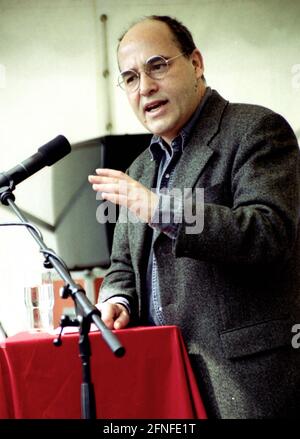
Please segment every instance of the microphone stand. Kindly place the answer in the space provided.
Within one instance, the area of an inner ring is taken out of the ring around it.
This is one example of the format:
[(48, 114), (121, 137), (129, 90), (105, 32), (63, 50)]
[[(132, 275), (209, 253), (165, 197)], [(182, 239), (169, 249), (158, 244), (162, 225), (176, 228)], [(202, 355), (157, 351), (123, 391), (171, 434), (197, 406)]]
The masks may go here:
[(63, 299), (70, 297), (74, 300), (77, 319), (71, 320), (64, 315), (61, 322), (61, 331), (58, 338), (53, 341), (56, 346), (61, 345), (61, 336), (64, 325), (79, 326), (79, 348), (80, 352), (79, 355), (82, 361), (83, 381), (81, 387), (81, 410), (83, 419), (96, 419), (96, 410), (93, 386), (91, 382), (90, 363), (91, 350), (88, 336), (91, 323), (95, 324), (101, 333), (104, 340), (112, 351), (116, 357), (124, 356), (125, 350), (111, 330), (106, 327), (101, 318), (101, 313), (88, 299), (83, 288), (74, 282), (64, 261), (52, 250), (45, 245), (42, 235), (36, 231), (33, 227), (29, 227), (28, 221), (23, 215), (15, 203), (15, 197), (12, 192), (15, 187), (14, 183), (11, 179), (8, 186), (4, 186), (0, 188), (0, 200), (3, 205), (10, 206), (22, 223), (27, 226), (28, 230), (40, 247), (40, 250), (45, 257), (44, 267), (49, 268), (54, 268), (65, 283), (61, 293)]

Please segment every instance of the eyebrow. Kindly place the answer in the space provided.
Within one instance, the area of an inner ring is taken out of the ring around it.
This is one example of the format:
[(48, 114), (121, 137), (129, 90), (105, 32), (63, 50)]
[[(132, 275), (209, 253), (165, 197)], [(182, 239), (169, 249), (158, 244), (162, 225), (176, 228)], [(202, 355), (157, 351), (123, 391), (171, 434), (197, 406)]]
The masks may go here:
[[(165, 58), (163, 59), (168, 60), (173, 57), (158, 54), (154, 54), (147, 58), (147, 60), (142, 64), (144, 65), (148, 64), (147, 63), (151, 58), (160, 57)], [(135, 68), (130, 68), (123, 70), (119, 70), (121, 74), (124, 73), (132, 71), (133, 72), (137, 72), (138, 74), (138, 70)]]

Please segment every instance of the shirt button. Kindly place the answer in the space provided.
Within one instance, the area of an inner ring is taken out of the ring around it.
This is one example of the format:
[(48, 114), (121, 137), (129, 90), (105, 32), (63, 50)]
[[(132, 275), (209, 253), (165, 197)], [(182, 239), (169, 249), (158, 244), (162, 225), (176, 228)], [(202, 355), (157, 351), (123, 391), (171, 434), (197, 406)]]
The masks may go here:
[(159, 307), (159, 311), (162, 312), (162, 307)]
[(167, 178), (171, 177), (169, 176), (171, 175), (167, 173), (165, 176)]

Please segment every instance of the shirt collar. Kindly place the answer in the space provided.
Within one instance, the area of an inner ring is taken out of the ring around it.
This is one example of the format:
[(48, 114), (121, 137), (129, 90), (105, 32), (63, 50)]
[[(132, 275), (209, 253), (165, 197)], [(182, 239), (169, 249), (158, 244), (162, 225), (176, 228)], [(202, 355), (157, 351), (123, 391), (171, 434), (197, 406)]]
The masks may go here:
[[(171, 145), (171, 149), (181, 146), (182, 152), (186, 145), (188, 140), (195, 125), (199, 118), (203, 108), (205, 104), (212, 92), (211, 88), (207, 86), (205, 93), (193, 115), (182, 129), (176, 138), (172, 141)], [(162, 138), (157, 135), (153, 135), (149, 146), (149, 150), (151, 155), (151, 160), (160, 160), (163, 153), (169, 154), (167, 149)]]

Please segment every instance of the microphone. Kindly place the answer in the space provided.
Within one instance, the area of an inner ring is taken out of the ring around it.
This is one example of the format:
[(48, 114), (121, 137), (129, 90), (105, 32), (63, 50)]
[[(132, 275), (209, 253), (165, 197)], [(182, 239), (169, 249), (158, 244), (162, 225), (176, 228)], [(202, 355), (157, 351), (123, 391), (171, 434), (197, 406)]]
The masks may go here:
[(60, 135), (38, 148), (38, 152), (37, 152), (28, 158), (5, 173), (0, 173), (0, 188), (4, 186), (9, 186), (11, 181), (16, 185), (40, 170), (44, 167), (52, 165), (65, 156), (71, 151), (71, 147), (67, 139), (64, 136)]

